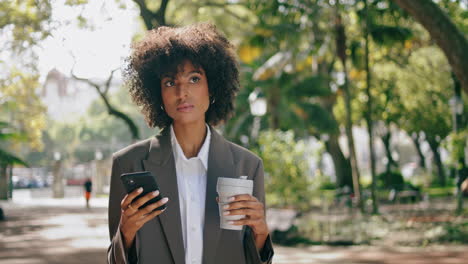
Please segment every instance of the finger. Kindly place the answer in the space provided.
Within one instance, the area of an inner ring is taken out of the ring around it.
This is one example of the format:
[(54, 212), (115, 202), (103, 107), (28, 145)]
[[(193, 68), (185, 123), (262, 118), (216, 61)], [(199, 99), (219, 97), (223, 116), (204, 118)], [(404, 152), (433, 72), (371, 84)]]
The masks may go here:
[(144, 217), (149, 214), (153, 213), (153, 210), (167, 203), (169, 199), (166, 197), (165, 197), (157, 202), (156, 202), (149, 205), (144, 208), (140, 209), (136, 215), (135, 213), (135, 217), (137, 218), (141, 218)]
[(138, 221), (139, 222), (137, 223), (142, 225), (159, 215), (163, 213), (167, 208), (166, 208), (162, 210), (157, 210), (148, 214), (145, 215), (142, 219)]
[(128, 206), (134, 199), (136, 197), (143, 191), (143, 187), (142, 189), (141, 187), (137, 189), (130, 193), (125, 196), (121, 203), (121, 208), (124, 210), (126, 210)]
[(129, 206), (129, 207), (126, 208), (128, 209), (122, 210), (122, 214), (128, 218), (137, 213), (138, 211), (138, 209)]
[(159, 190), (155, 190), (157, 191), (150, 192), (145, 195), (144, 196), (137, 199), (137, 200), (132, 203), (132, 207), (138, 209), (145, 204), (145, 203), (159, 195)]
[(236, 201), (258, 201), (257, 198), (251, 195), (247, 194), (239, 194), (241, 195), (236, 195), (229, 198), (230, 203), (231, 202)]
[(232, 202), (223, 206), (224, 211), (225, 210), (228, 210), (244, 208), (251, 208), (257, 210), (263, 210), (263, 204), (259, 202), (249, 201), (240, 201), (238, 202)]
[(242, 218), (244, 219), (229, 221), (228, 224), (235, 225), (243, 225), (254, 226), (260, 224), (262, 220), (260, 219), (252, 219)]
[(247, 217), (245, 218), (254, 219), (259, 219), (263, 217), (263, 212), (258, 210), (248, 209), (235, 209), (237, 210), (232, 210), (223, 212), (223, 215), (244, 215)]

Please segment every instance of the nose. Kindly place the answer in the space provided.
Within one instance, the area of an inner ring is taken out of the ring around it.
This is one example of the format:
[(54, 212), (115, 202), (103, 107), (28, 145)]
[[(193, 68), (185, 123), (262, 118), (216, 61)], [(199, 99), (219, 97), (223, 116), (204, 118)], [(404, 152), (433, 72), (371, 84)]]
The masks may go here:
[(179, 98), (183, 98), (187, 97), (188, 93), (188, 85), (182, 83), (178, 83), (176, 88), (176, 94)]

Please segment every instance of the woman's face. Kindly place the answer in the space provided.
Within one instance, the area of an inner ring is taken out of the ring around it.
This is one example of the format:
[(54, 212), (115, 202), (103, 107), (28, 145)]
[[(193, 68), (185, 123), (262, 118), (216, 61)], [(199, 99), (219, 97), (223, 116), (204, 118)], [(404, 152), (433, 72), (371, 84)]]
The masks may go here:
[(162, 76), (161, 81), (161, 93), (165, 111), (173, 120), (174, 124), (181, 125), (191, 124), (199, 122), (205, 123), (205, 113), (208, 109), (209, 105), (209, 95), (208, 82), (204, 70), (200, 67), (196, 68), (188, 59), (178, 66), (178, 71), (175, 76), (167, 75)]

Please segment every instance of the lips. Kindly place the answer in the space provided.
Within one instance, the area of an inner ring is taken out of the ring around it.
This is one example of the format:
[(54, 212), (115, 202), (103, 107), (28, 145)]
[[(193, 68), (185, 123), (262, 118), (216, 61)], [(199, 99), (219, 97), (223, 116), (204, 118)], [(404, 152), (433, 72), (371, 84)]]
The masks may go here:
[(190, 112), (194, 107), (195, 106), (187, 103), (182, 103), (184, 104), (180, 104), (177, 108), (177, 111), (182, 112)]

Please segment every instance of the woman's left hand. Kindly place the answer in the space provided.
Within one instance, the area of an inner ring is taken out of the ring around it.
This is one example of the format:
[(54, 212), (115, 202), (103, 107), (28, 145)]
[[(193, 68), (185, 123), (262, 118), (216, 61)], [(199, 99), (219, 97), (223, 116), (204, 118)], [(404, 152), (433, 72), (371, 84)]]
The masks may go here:
[(224, 206), (224, 211), (222, 212), (226, 215), (245, 215), (245, 217), (239, 220), (231, 221), (230, 225), (231, 224), (236, 225), (246, 225), (252, 228), (254, 235), (257, 249), (262, 249), (264, 245), (269, 233), (265, 217), (265, 211), (263, 203), (259, 201), (256, 197), (248, 194), (243, 194), (231, 197), (230, 203)]

